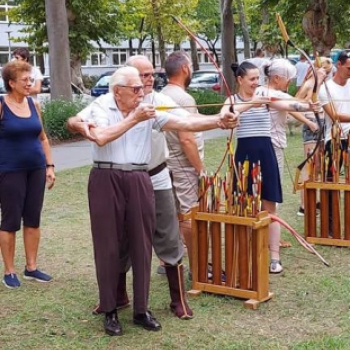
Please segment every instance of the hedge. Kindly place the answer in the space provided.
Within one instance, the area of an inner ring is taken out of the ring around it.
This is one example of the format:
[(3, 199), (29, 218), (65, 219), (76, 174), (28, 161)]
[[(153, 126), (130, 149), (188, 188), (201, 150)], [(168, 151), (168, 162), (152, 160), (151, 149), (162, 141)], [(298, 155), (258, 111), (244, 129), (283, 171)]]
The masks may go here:
[(54, 100), (56, 101), (51, 101), (45, 102), (42, 108), (43, 122), (45, 130), (47, 135), (50, 139), (61, 140), (66, 140), (74, 138), (74, 135), (69, 132), (66, 128), (66, 122), (70, 117), (74, 116), (87, 105), (79, 100), (73, 101)]
[[(212, 104), (222, 104), (226, 99), (226, 97), (216, 92), (208, 90), (197, 90), (199, 91), (190, 90), (189, 93), (193, 96), (195, 100), (197, 105)], [(204, 107), (198, 108), (200, 114), (210, 115), (219, 113), (222, 107), (223, 106), (211, 106), (207, 107)]]

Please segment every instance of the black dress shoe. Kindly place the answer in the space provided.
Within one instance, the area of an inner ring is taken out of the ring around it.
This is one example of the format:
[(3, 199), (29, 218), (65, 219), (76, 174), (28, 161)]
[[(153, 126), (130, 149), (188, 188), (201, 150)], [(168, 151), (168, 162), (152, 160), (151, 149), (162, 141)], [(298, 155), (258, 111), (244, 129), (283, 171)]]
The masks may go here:
[(121, 336), (123, 332), (122, 333), (122, 328), (120, 324), (118, 319), (117, 312), (115, 311), (107, 313), (106, 313), (105, 317), (104, 324), (105, 333), (111, 336)]
[(158, 331), (162, 328), (161, 325), (151, 313), (150, 311), (145, 312), (147, 313), (134, 315), (133, 320), (134, 324), (142, 326), (144, 329), (152, 331)]

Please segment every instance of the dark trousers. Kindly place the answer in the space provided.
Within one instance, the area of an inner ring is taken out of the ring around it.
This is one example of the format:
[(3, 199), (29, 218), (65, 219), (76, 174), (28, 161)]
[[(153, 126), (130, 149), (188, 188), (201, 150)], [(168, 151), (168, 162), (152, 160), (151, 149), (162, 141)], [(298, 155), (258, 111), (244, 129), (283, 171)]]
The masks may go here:
[(101, 169), (93, 168), (90, 173), (88, 189), (91, 227), (93, 241), (96, 271), (100, 297), (100, 307), (102, 311), (109, 312), (116, 308), (117, 300), (118, 276), (123, 269), (119, 260), (120, 252), (124, 241), (128, 241), (128, 252), (131, 259), (133, 271), (134, 313), (145, 313), (147, 309), (150, 282), (152, 247), (152, 237), (155, 226), (154, 195), (152, 186), (149, 176), (146, 172), (128, 172), (112, 169)]

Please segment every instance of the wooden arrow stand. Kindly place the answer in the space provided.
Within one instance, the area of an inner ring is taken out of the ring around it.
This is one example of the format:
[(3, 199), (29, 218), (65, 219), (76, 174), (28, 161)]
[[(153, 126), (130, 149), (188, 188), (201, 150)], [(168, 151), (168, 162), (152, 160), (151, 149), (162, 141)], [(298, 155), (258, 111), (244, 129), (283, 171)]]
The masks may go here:
[(192, 289), (188, 293), (195, 296), (203, 292), (225, 295), (245, 299), (244, 305), (252, 310), (258, 308), (259, 304), (272, 298), (274, 294), (269, 292), (269, 258), (268, 235), (270, 219), (267, 212), (260, 212), (256, 218), (241, 217), (219, 213), (200, 212), (197, 207), (191, 211), (192, 227)]
[[(350, 184), (335, 183), (305, 182), (304, 186), (305, 202), (305, 210), (304, 214), (305, 226), (305, 238), (309, 243), (333, 246), (341, 246), (350, 247)], [(320, 199), (320, 214), (318, 217), (316, 206), (318, 195)], [(332, 220), (329, 219), (331, 215)], [(330, 214), (330, 208), (332, 212)]]

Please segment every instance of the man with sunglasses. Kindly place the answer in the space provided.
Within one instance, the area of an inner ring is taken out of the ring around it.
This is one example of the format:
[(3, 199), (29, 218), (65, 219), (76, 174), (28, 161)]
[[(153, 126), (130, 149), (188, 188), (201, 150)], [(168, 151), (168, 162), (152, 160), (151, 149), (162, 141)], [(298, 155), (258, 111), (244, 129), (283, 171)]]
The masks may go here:
[[(31, 82), (30, 93), (31, 97), (36, 98), (39, 93), (41, 92), (41, 88), (43, 79), (43, 75), (37, 67), (32, 66), (31, 75)], [(17, 60), (21, 60), (29, 63), (30, 54), (27, 48), (19, 48), (13, 51), (13, 58)]]
[(113, 336), (122, 334), (122, 329), (118, 320), (117, 311), (121, 295), (120, 274), (124, 274), (125, 269), (120, 260), (120, 252), (125, 246), (133, 268), (134, 312), (133, 322), (147, 330), (158, 331), (162, 327), (147, 308), (151, 268), (152, 242), (155, 225), (155, 211), (154, 192), (148, 171), (151, 158), (151, 148), (152, 130), (181, 130), (188, 129), (193, 131), (235, 127), (238, 115), (230, 113), (204, 118), (191, 118), (183, 119), (169, 116), (166, 112), (156, 112), (153, 105), (144, 101), (145, 81), (141, 81), (138, 70), (133, 67), (122, 67), (112, 75), (109, 87), (110, 93), (99, 97), (86, 109), (68, 120), (68, 128), (73, 131), (77, 131), (94, 142), (92, 152), (94, 164), (90, 174), (88, 190), (91, 224), (97, 277), (99, 288), (100, 301), (99, 310), (105, 314), (104, 327), (106, 333)]

